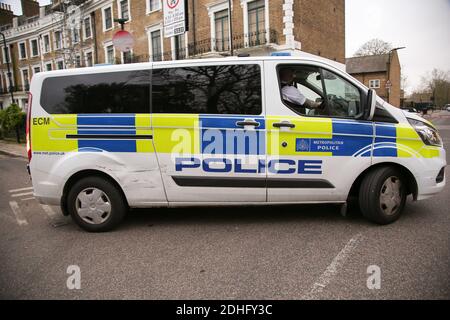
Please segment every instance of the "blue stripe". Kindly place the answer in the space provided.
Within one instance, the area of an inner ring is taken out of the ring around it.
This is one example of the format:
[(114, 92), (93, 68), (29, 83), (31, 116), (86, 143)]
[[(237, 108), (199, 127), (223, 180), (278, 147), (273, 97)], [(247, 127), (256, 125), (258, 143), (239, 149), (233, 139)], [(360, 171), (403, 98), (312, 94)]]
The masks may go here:
[(394, 126), (386, 126), (376, 125), (376, 136), (392, 137), (395, 138), (396, 136), (396, 127)]
[(372, 136), (373, 134), (373, 128), (372, 124), (361, 123), (357, 122), (352, 123), (333, 120), (332, 125), (333, 135), (343, 134), (362, 135), (368, 135)]
[[(110, 152), (136, 152), (136, 140), (78, 140), (78, 145), (79, 151), (90, 151), (89, 148), (95, 148)], [(87, 147), (89, 149), (82, 150)]]

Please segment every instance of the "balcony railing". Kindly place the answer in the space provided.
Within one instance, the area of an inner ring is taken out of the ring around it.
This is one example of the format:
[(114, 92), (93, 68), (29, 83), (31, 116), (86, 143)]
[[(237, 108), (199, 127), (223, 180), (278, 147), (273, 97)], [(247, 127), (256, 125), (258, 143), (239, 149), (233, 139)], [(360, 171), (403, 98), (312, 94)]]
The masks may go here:
[[(175, 60), (182, 60), (191, 57), (201, 56), (202, 55), (213, 52), (224, 53), (229, 53), (230, 49), (230, 42), (228, 37), (220, 39), (208, 38), (203, 40), (188, 44), (187, 47), (180, 48), (177, 50), (169, 50), (153, 55), (149, 56), (150, 60), (155, 61), (161, 61), (163, 57), (165, 60), (171, 60), (175, 57)], [(273, 29), (266, 31), (264, 30), (247, 34), (233, 36), (233, 49), (236, 50), (260, 46), (270, 44), (279, 44), (278, 33)]]

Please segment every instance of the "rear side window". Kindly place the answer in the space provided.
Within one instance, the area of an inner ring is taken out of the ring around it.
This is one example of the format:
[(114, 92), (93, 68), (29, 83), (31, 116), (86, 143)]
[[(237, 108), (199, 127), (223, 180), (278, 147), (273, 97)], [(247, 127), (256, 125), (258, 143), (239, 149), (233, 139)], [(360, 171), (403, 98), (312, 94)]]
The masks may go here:
[(261, 73), (259, 65), (221, 65), (217, 66), (206, 66), (154, 69), (152, 77), (152, 113), (178, 113), (231, 114), (259, 115), (262, 111), (261, 82)]
[(116, 72), (54, 77), (45, 79), (43, 83), (40, 103), (44, 110), (51, 114), (71, 114), (94, 113), (149, 113), (150, 109), (150, 70), (138, 70), (136, 71)]

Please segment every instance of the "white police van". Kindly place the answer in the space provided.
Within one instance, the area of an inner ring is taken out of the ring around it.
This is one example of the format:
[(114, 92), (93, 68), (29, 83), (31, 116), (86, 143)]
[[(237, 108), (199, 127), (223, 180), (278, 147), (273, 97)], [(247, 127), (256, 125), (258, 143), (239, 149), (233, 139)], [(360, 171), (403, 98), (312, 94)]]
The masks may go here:
[[(408, 115), (377, 97), (375, 93), (337, 67), (334, 62), (316, 57), (272, 57), (226, 58), (145, 63), (54, 71), (36, 74), (32, 80), (29, 101), (27, 141), (29, 161), (35, 196), (41, 203), (61, 206), (64, 214), (69, 215), (86, 231), (107, 231), (119, 224), (129, 208), (312, 203), (346, 203), (350, 196), (359, 196), (359, 206), (365, 217), (381, 225), (395, 221), (401, 215), (408, 193), (416, 200), (425, 199), (441, 191), (445, 185), (444, 168), (446, 164), (445, 151), (435, 126), (417, 115)], [(300, 103), (284, 95), (285, 85), (291, 94), (300, 98)]]

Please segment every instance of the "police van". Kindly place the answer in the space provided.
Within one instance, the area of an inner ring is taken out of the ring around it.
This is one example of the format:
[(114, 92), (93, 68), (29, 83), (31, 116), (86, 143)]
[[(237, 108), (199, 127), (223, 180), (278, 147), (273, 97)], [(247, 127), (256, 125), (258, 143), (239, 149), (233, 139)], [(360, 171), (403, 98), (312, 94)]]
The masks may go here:
[(411, 194), (414, 200), (426, 199), (440, 192), (445, 186), (444, 170), (446, 158), (441, 139), (434, 125), (417, 115), (407, 114), (388, 104), (330, 60), (307, 56), (271, 56), (267, 57), (242, 57), (157, 62), (84, 68), (44, 72), (34, 75), (31, 85), (27, 124), (27, 150), (35, 197), (42, 203), (61, 206), (63, 213), (71, 216), (80, 227), (88, 231), (105, 231), (116, 227), (130, 208), (196, 206), (335, 203), (344, 205), (350, 197), (357, 197), (361, 213), (376, 224), (388, 224), (398, 219), (404, 208), (407, 196)]

